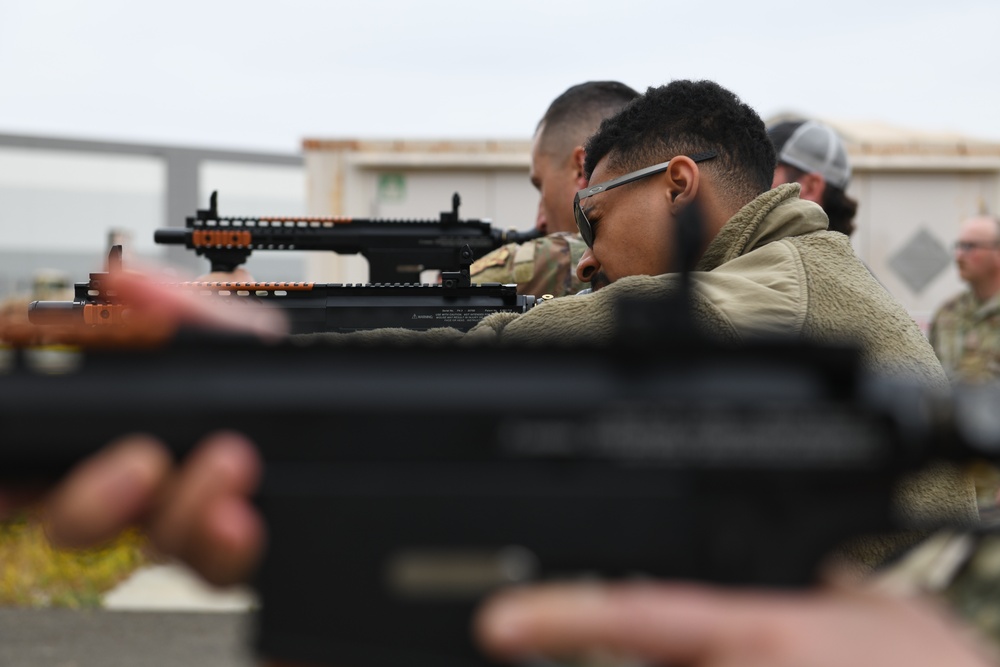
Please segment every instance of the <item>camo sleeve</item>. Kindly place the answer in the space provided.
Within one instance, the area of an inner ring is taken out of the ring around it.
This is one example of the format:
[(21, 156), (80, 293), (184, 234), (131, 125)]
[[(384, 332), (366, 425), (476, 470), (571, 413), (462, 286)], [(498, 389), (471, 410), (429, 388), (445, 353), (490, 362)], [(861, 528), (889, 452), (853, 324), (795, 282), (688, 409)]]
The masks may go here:
[(576, 279), (576, 266), (587, 247), (578, 234), (559, 232), (522, 244), (508, 244), (475, 261), (470, 270), (473, 282), (480, 283), (487, 282), (516, 283), (520, 294), (530, 294), (540, 297), (546, 294), (557, 296), (575, 294), (588, 285)]
[(988, 531), (962, 532), (942, 531), (930, 537), (882, 571), (876, 573), (871, 581), (876, 588), (890, 593), (906, 595), (925, 594), (937, 598), (978, 631), (980, 637), (990, 643), (995, 651), (1000, 651), (1000, 534), (995, 533), (995, 524), (988, 524)]

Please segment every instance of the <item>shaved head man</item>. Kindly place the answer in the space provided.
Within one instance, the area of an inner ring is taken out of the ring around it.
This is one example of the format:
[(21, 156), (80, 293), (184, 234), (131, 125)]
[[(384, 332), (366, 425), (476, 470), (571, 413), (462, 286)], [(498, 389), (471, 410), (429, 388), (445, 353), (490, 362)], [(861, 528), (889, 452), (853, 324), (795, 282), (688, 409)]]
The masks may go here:
[(967, 290), (945, 303), (934, 316), (930, 332), (930, 340), (945, 370), (953, 381), (986, 381), (1000, 376), (1000, 221), (994, 216), (976, 216), (962, 222), (954, 250), (956, 264), (961, 278), (969, 286)]
[(586, 248), (578, 233), (573, 213), (574, 194), (588, 183), (584, 168), (584, 145), (589, 137), (596, 132), (603, 120), (615, 114), (639, 95), (637, 91), (617, 81), (591, 81), (572, 86), (553, 101), (536, 127), (532, 142), (530, 180), (540, 194), (535, 227), (546, 236), (521, 244), (509, 244), (485, 256), (473, 264), (471, 271), (473, 282), (517, 283), (520, 294), (563, 296), (576, 293), (588, 286), (577, 279), (575, 269)]

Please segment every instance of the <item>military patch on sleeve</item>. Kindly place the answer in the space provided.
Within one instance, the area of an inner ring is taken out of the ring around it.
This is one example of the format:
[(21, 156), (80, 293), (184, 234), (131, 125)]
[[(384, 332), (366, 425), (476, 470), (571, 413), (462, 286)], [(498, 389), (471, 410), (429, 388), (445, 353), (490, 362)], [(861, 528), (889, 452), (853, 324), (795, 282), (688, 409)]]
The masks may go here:
[(518, 284), (526, 283), (531, 280), (535, 272), (535, 267), (536, 247), (539, 241), (544, 239), (535, 239), (537, 240), (521, 244), (518, 248), (514, 260), (514, 265), (513, 269), (515, 281)]
[(536, 247), (541, 239), (536, 239), (536, 240), (518, 245), (515, 257), (515, 262), (517, 264), (534, 261)]
[(510, 257), (510, 251), (508, 246), (505, 246), (493, 251), (473, 262), (470, 267), (470, 274), (473, 276), (489, 268), (505, 265)]

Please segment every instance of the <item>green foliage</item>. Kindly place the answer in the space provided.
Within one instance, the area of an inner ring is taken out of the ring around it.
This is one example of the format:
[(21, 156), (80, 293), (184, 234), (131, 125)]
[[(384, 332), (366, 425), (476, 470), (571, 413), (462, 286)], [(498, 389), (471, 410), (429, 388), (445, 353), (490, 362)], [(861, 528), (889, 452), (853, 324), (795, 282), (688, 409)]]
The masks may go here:
[(137, 531), (130, 531), (103, 547), (81, 550), (62, 550), (52, 548), (39, 524), (23, 519), (0, 522), (0, 605), (13, 606), (82, 608), (100, 606), (103, 593), (111, 589), (128, 576), (137, 568), (150, 560), (147, 540)]

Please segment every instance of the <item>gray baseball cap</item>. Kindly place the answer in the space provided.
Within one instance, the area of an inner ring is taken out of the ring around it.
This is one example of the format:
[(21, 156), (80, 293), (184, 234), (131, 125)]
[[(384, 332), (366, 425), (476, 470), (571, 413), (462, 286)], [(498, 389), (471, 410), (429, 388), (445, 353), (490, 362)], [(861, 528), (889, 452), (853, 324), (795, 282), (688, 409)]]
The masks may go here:
[(851, 169), (843, 143), (835, 130), (824, 124), (812, 120), (795, 122), (789, 121), (779, 123), (767, 129), (776, 151), (778, 162), (787, 164), (807, 172), (819, 173), (830, 184), (842, 190), (846, 189), (851, 177)]

